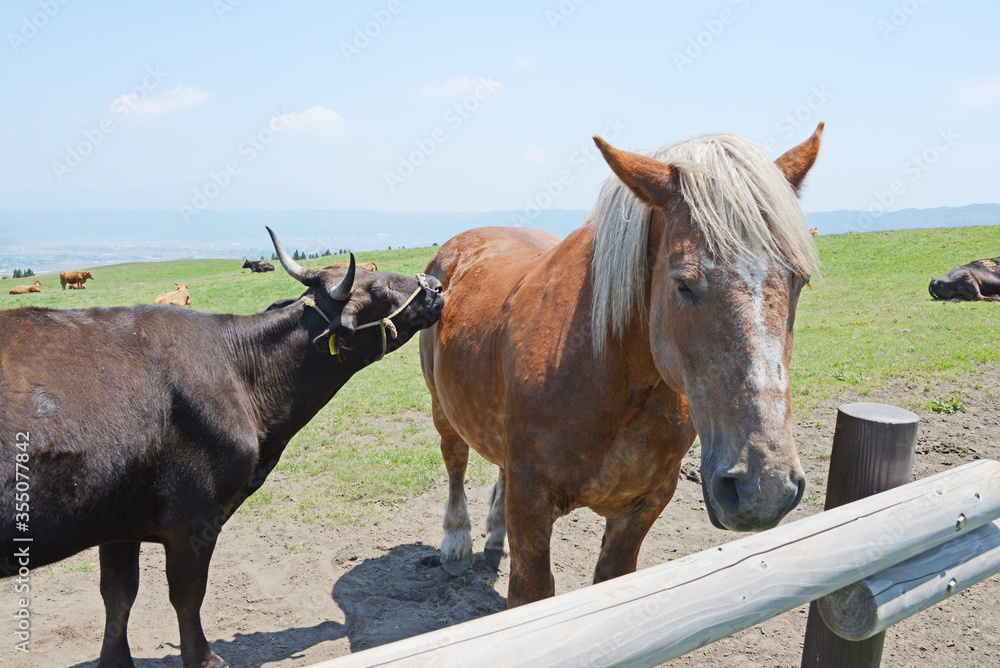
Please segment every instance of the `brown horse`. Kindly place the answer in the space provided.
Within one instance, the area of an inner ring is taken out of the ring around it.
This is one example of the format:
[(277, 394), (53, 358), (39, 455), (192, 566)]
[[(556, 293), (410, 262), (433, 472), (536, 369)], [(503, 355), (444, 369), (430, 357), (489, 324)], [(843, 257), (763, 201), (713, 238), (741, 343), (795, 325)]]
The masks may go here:
[(487, 557), (497, 559), (508, 534), (511, 559), (509, 607), (554, 595), (549, 546), (554, 520), (584, 505), (607, 519), (594, 582), (633, 572), (642, 540), (675, 491), (683, 456), (700, 434), (703, 491), (711, 523), (730, 530), (753, 531), (774, 527), (800, 500), (806, 483), (793, 442), (789, 374), (796, 302), (815, 262), (815, 248), (795, 196), (817, 156), (823, 125), (812, 136), (772, 163), (757, 145), (734, 135), (710, 135), (667, 146), (649, 157), (618, 150), (594, 138), (614, 174), (605, 184), (595, 209), (582, 226), (563, 240), (546, 232), (521, 228), (480, 228), (461, 233), (439, 248), (426, 271), (441, 280), (449, 296), (439, 323), (420, 334), (420, 353), (449, 479), (441, 559), (447, 572), (459, 573), (472, 562), (471, 530), (463, 484), (469, 445), (500, 468), (488, 518)]

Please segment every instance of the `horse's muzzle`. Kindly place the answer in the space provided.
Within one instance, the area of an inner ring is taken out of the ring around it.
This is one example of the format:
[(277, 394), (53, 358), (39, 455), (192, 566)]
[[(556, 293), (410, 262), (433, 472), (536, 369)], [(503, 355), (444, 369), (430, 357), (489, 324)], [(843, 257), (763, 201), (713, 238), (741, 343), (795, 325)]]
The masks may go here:
[(710, 477), (702, 475), (703, 492), (710, 519), (717, 528), (735, 531), (763, 531), (774, 527), (793, 509), (797, 506), (803, 495), (806, 481), (804, 473), (797, 467), (784, 477), (773, 476), (765, 478), (739, 473), (726, 469), (718, 469)]

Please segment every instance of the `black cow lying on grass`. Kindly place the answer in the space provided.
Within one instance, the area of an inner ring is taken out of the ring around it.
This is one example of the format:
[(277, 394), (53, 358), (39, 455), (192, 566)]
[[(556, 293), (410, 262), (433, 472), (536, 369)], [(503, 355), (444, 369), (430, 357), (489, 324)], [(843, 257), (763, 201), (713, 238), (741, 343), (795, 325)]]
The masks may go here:
[(981, 300), (1000, 301), (1000, 256), (990, 259), (977, 260), (954, 268), (946, 274), (931, 281), (929, 285), (929, 292), (934, 299), (951, 300), (967, 300), (974, 301)]
[(443, 304), (439, 281), (427, 276), (409, 277), (356, 270), (353, 256), (348, 270), (304, 269), (292, 260), (272, 232), (273, 244), (287, 272), (308, 288), (303, 296), (250, 316), (203, 313), (152, 305), (64, 311), (30, 308), (0, 312), (0, 561), (0, 575), (8, 576), (60, 560), (93, 546), (100, 546), (101, 590), (106, 609), (106, 628), (99, 666), (133, 666), (125, 629), (138, 588), (140, 543), (153, 542), (164, 544), (169, 595), (178, 619), (184, 666), (217, 667), (227, 665), (211, 649), (199, 621), (209, 565), (219, 530), (242, 502), (262, 485), (289, 441), (355, 373), (438, 320)]
[(274, 266), (268, 262), (262, 260), (260, 261), (255, 261), (245, 260), (244, 264), (241, 268), (250, 268), (252, 273), (262, 273), (272, 271), (274, 271)]

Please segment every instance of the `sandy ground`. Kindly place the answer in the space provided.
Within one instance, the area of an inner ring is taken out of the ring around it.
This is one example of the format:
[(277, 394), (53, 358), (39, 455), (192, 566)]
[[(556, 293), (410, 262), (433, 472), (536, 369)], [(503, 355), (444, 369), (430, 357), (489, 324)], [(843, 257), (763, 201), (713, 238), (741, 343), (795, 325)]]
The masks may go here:
[[(216, 652), (234, 666), (302, 666), (503, 610), (510, 562), (505, 559), (497, 572), (481, 559), (485, 537), (474, 532), (477, 561), (466, 577), (450, 578), (433, 564), (439, 539), (445, 491), (443, 483), (398, 508), (390, 518), (369, 527), (327, 527), (290, 521), (237, 518), (223, 531), (215, 554), (202, 615), (206, 632)], [(18, 666), (96, 666), (103, 629), (103, 609), (98, 588), (97, 549), (33, 573), (32, 635), (29, 655), (13, 653), (13, 634), (1, 633), (0, 664)], [(994, 577), (896, 626), (887, 632), (883, 666), (1000, 666), (1000, 578)], [(920, 478), (978, 458), (1000, 459), (1000, 395), (987, 389), (1000, 387), (1000, 368), (992, 368), (943, 389), (964, 396), (967, 412), (943, 416), (922, 409), (914, 476)], [(150, 544), (143, 549), (140, 591), (129, 626), (131, 646), (138, 667), (180, 667), (177, 624), (167, 598), (162, 548)], [(673, 666), (799, 666), (807, 610), (802, 607), (669, 663)], [(640, 569), (741, 537), (712, 527), (704, 510), (700, 485), (682, 476), (677, 494), (647, 536), (640, 555)], [(553, 566), (558, 594), (589, 584), (603, 531), (603, 520), (587, 510), (579, 510), (557, 522), (553, 540)], [(804, 502), (785, 521), (793, 521), (821, 510), (829, 459), (821, 456), (831, 444), (836, 404), (859, 399), (847, 392), (796, 427), (796, 438), (809, 483)], [(893, 403), (924, 396), (922, 384), (902, 383), (861, 400)], [(468, 493), (475, 532), (484, 529), (490, 487), (471, 487)], [(10, 622), (14, 598), (8, 585), (3, 591), (3, 618)], [(693, 458), (686, 470), (698, 469)]]

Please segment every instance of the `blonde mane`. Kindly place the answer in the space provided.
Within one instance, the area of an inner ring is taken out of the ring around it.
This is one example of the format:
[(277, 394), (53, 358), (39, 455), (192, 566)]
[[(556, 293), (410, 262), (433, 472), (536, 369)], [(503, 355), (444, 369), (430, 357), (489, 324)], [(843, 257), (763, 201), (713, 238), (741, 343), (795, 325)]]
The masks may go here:
[[(746, 138), (728, 134), (714, 134), (694, 138), (663, 147), (652, 154), (653, 158), (671, 165), (679, 181), (680, 189), (693, 221), (704, 235), (709, 251), (717, 262), (730, 263), (742, 256), (757, 257), (792, 269), (807, 277), (817, 262), (816, 248), (793, 190), (782, 173), (762, 149)], [(594, 279), (592, 322), (595, 349), (599, 353), (603, 350), (609, 335), (620, 337), (637, 314), (645, 321), (645, 288), (647, 280), (647, 241), (652, 210), (638, 198), (613, 174), (605, 183), (591, 215), (595, 228), (592, 266)]]

